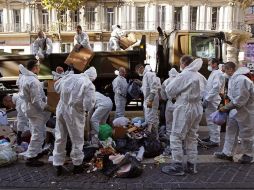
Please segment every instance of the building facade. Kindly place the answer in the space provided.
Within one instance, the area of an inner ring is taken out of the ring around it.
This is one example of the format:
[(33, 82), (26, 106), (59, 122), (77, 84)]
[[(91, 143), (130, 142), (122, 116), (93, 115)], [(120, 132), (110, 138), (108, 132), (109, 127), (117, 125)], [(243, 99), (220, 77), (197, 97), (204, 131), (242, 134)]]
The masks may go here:
[(251, 30), (252, 36), (248, 41), (245, 47), (245, 59), (246, 61), (249, 65), (249, 67), (254, 69), (254, 2), (247, 10), (246, 8), (245, 21), (248, 25), (249, 24)]
[[(212, 30), (230, 32), (231, 31), (245, 31), (251, 29), (245, 23), (245, 12), (235, 0), (230, 1), (228, 0), (185, 0), (181, 1), (169, 0), (97, 0), (89, 1), (77, 11), (72, 11), (68, 10), (60, 12), (60, 21), (57, 20), (57, 10), (45, 10), (39, 0), (2, 0), (0, 3), (0, 51), (23, 54), (30, 54), (32, 51), (32, 44), (36, 37), (37, 31), (42, 30), (53, 40), (53, 52), (69, 52), (73, 47), (73, 37), (75, 33), (75, 28), (79, 23), (85, 31), (89, 34), (91, 44), (94, 51), (107, 51), (108, 42), (110, 35), (112, 24), (120, 24), (123, 30), (134, 32), (139, 39), (143, 33), (147, 36), (149, 56), (150, 61), (155, 62), (156, 40), (158, 35), (156, 29), (160, 25), (162, 29), (169, 32), (175, 29), (182, 30), (205, 30), (210, 31)], [(59, 43), (59, 30), (61, 35), (61, 40)]]

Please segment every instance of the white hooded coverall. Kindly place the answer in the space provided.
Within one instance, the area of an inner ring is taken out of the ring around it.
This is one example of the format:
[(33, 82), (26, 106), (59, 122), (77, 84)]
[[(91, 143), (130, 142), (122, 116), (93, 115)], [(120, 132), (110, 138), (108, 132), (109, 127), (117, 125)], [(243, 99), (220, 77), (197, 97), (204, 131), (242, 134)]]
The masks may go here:
[(176, 97), (175, 108), (173, 114), (173, 118), (172, 131), (170, 137), (170, 147), (172, 151), (172, 158), (174, 162), (179, 163), (183, 163), (183, 152), (182, 141), (185, 140), (185, 148), (187, 156), (187, 161), (194, 164), (196, 163), (197, 155), (197, 132), (199, 127), (199, 123), (201, 119), (203, 110), (202, 108), (200, 96), (200, 80), (199, 76), (197, 72), (201, 67), (203, 63), (201, 59), (195, 59), (189, 66), (185, 67), (183, 71), (175, 78), (173, 82), (168, 84), (166, 88), (166, 92), (168, 97)]
[(78, 44), (82, 45), (83, 48), (87, 48), (91, 50), (92, 50), (91, 45), (90, 47), (89, 37), (86, 32), (81, 32), (81, 34), (75, 34), (74, 39), (74, 47), (77, 43)]
[(33, 54), (37, 56), (42, 59), (44, 58), (45, 54), (49, 54), (48, 55), (52, 53), (53, 47), (51, 39), (46, 37), (42, 37), (44, 38), (38, 38), (34, 41), (33, 46)]
[(42, 83), (38, 80), (38, 76), (30, 71), (29, 71), (21, 65), (19, 65), (19, 68), (22, 74), (22, 82), (19, 83), (20, 93), (19, 92), (21, 99), (25, 102), (24, 105), (24, 111), (29, 121), (30, 128), (31, 134), (31, 138), (26, 155), (28, 158), (32, 158), (37, 156), (38, 154), (42, 152), (42, 146), (44, 142), (45, 136), (46, 127), (46, 123), (50, 117), (50, 113), (45, 111), (44, 110), (47, 104), (47, 98), (44, 93)]
[(23, 99), (21, 99), (19, 94), (13, 94), (12, 99), (12, 101), (15, 105), (17, 113), (17, 131), (20, 131), (25, 132), (23, 131), (29, 130), (29, 123), (28, 119), (25, 114), (24, 112), (25, 108), (25, 103)]
[(233, 75), (229, 80), (228, 89), (228, 96), (233, 104), (235, 108), (230, 111), (228, 120), (224, 146), (222, 152), (228, 156), (232, 156), (235, 152), (238, 142), (238, 134), (241, 139), (241, 153), (253, 157), (253, 144), (254, 126), (253, 128), (254, 120), (254, 91), (253, 82), (248, 78), (243, 75), (250, 72), (249, 68), (244, 67), (240, 67)]
[(112, 83), (113, 87), (113, 90), (115, 94), (114, 97), (115, 104), (116, 108), (115, 113), (115, 118), (122, 117), (124, 117), (125, 113), (125, 108), (127, 100), (126, 98), (127, 94), (128, 85), (127, 81), (124, 77), (119, 75), (114, 79)]
[(205, 92), (204, 95), (204, 100), (202, 100), (207, 102), (207, 106), (205, 110), (206, 118), (209, 131), (210, 140), (216, 143), (220, 143), (220, 129), (221, 127), (213, 123), (211, 118), (210, 115), (216, 111), (221, 101), (220, 93), (224, 87), (225, 82), (224, 81), (223, 73), (219, 70), (213, 70), (208, 79)]
[(172, 102), (173, 101), (168, 99), (168, 98), (165, 90), (167, 85), (171, 82), (172, 82), (175, 77), (179, 74), (176, 70), (177, 69), (173, 68), (168, 72), (169, 78), (165, 80), (162, 84), (161, 93), (161, 98), (166, 101), (167, 101), (166, 106), (165, 112), (166, 126), (166, 132), (168, 139), (170, 136), (172, 128), (173, 114), (173, 113), (175, 106)]
[(84, 139), (84, 134), (85, 122), (87, 113), (94, 107), (95, 101), (95, 87), (91, 81), (85, 73), (80, 74), (71, 74), (67, 75), (60, 79), (55, 83), (55, 88), (56, 92), (60, 94), (60, 100), (57, 106), (56, 113), (56, 118), (55, 141), (55, 145), (53, 153), (53, 166), (60, 166), (64, 164), (66, 152), (65, 147), (66, 149), (67, 135), (69, 134), (72, 144), (72, 150), (70, 155), (73, 163), (73, 165), (81, 165), (83, 161), (84, 155), (83, 151)]
[(98, 134), (99, 130), (99, 125), (104, 124), (105, 124), (109, 116), (110, 111), (112, 110), (113, 104), (110, 98), (105, 96), (102, 94), (98, 92), (95, 93), (96, 100), (94, 108), (94, 111), (90, 120), (93, 131), (94, 129)]
[[(141, 89), (143, 93), (144, 97), (144, 104), (143, 102), (144, 110), (145, 122), (149, 125), (153, 125), (154, 127), (158, 127), (159, 123), (158, 111), (159, 103), (159, 98), (158, 89), (159, 89), (161, 85), (155, 73), (150, 71), (150, 68), (152, 67), (145, 67), (144, 74), (142, 81), (142, 85)], [(147, 105), (147, 101), (152, 101), (152, 108), (148, 108)]]
[(119, 42), (120, 38), (120, 37), (124, 35), (124, 34), (123, 30), (117, 27), (117, 25), (113, 25), (112, 28), (113, 32), (112, 30), (111, 36), (109, 42), (109, 50), (113, 51), (112, 50), (116, 51), (121, 49), (120, 48)]

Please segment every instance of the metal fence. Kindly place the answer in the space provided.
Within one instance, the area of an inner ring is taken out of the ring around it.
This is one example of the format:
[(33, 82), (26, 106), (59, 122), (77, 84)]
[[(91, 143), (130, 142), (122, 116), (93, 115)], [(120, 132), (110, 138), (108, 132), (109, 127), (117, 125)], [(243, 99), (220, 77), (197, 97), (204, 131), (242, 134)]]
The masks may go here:
[[(251, 26), (241, 22), (232, 22), (214, 23), (216, 22), (210, 23), (207, 22), (199, 23), (194, 22), (190, 23), (185, 22), (169, 23), (163, 23), (159, 24), (159, 22), (155, 22), (149, 21), (151, 22), (126, 22), (120, 23), (122, 29), (127, 30), (142, 30), (155, 31), (159, 25), (163, 30), (170, 30), (175, 29), (179, 30), (183, 29), (198, 30), (233, 30), (231, 29), (246, 31), (251, 32)], [(53, 23), (36, 25), (32, 25), (28, 24), (24, 26), (19, 23), (13, 24), (0, 24), (0, 32), (37, 32), (40, 30), (47, 32), (58, 32), (60, 28), (60, 32), (67, 31), (75, 31), (78, 24), (80, 24), (85, 31), (112, 31), (112, 26), (107, 23), (99, 22), (98, 23), (92, 22), (87, 22), (83, 24), (75, 22), (68, 22), (57, 24), (59, 23)]]

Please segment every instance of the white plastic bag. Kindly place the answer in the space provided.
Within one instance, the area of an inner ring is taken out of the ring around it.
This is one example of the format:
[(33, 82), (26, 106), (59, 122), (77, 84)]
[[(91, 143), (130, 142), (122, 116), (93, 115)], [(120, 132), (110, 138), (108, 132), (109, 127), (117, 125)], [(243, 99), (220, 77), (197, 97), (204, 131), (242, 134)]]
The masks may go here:
[(4, 166), (12, 163), (16, 161), (17, 159), (17, 155), (12, 149), (10, 144), (0, 144), (0, 166)]
[(214, 124), (221, 125), (225, 124), (227, 120), (228, 114), (223, 112), (215, 111), (217, 112), (212, 113), (210, 116)]
[(130, 120), (128, 118), (124, 117), (120, 117), (115, 119), (114, 118), (113, 125), (114, 127), (127, 126), (130, 122)]
[(0, 109), (0, 124), (1, 126), (5, 126), (8, 125), (8, 121), (6, 112), (5, 111)]

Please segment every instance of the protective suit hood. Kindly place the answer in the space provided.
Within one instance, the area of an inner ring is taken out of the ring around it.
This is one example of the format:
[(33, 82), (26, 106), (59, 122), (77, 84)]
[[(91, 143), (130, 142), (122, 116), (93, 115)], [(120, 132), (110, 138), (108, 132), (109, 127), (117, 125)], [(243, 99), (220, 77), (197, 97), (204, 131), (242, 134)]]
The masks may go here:
[(172, 68), (168, 73), (169, 77), (175, 77), (179, 74), (175, 68)]
[(117, 25), (112, 25), (112, 30), (114, 30), (118, 28)]
[(86, 74), (92, 82), (93, 81), (97, 78), (97, 73), (95, 68), (94, 67), (90, 67), (89, 69), (84, 72), (84, 74)]
[(149, 71), (152, 71), (152, 69), (150, 65), (146, 65), (144, 71), (144, 73), (142, 74), (144, 74)]
[(20, 71), (22, 75), (33, 76), (37, 76), (37, 75), (27, 69), (21, 64), (19, 66), (19, 71)]
[(13, 101), (16, 105), (16, 102), (19, 96), (17, 93), (14, 93), (12, 97), (12, 103)]
[(201, 69), (203, 62), (204, 61), (200, 58), (196, 59), (189, 65), (183, 70), (185, 70), (197, 72)]
[(233, 75), (233, 76), (238, 75), (242, 75), (250, 73), (250, 72), (249, 68), (245, 67), (239, 67)]

